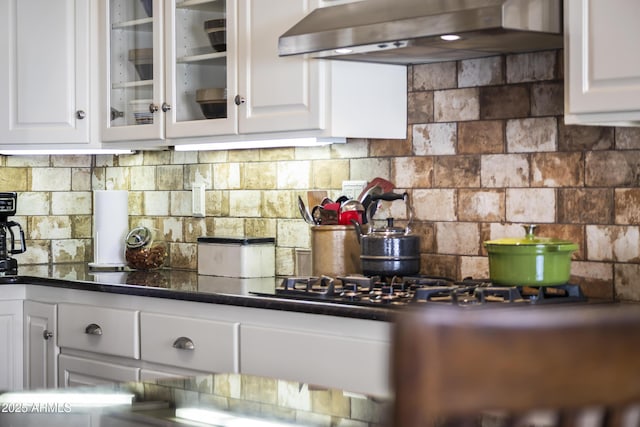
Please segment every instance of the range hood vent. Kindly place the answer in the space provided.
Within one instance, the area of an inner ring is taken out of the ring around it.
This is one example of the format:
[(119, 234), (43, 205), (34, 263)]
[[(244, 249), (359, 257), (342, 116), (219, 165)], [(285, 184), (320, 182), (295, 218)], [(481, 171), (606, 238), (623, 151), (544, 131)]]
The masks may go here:
[[(561, 0), (363, 0), (358, 2), (320, 8), (313, 11), (279, 38), (279, 56), (310, 54), (315, 57), (344, 60), (397, 64), (415, 64), (474, 58), (502, 54), (560, 48), (563, 46)], [(456, 41), (445, 39), (459, 37)]]

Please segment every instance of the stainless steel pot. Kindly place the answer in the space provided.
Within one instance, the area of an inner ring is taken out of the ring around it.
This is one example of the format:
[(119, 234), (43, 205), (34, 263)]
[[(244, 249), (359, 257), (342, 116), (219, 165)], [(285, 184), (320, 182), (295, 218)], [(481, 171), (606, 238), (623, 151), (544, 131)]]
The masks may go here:
[(372, 228), (364, 235), (359, 225), (355, 224), (359, 237), (361, 252), (360, 258), (363, 274), (370, 276), (376, 275), (387, 276), (397, 275), (402, 276), (417, 274), (420, 270), (420, 237), (410, 233), (410, 227), (413, 218), (412, 211), (408, 198), (408, 194), (386, 193), (373, 196), (374, 202), (381, 200), (391, 201), (396, 200), (404, 200), (407, 208), (408, 223), (406, 228), (394, 227), (394, 218), (387, 218), (387, 226), (380, 228)]

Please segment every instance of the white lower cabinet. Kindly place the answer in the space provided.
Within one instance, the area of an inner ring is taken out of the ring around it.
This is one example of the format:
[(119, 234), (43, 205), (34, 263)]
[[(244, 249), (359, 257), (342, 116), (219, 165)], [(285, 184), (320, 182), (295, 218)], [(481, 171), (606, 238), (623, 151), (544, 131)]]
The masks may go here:
[(252, 325), (241, 325), (241, 369), (243, 373), (309, 383), (313, 385), (342, 389), (353, 392), (386, 396), (389, 392), (388, 370), (390, 347), (389, 342), (298, 330), (282, 329)]
[(5, 301), (0, 301), (0, 344), (0, 382), (0, 391), (15, 390), (23, 389), (23, 349), (22, 342), (23, 320), (23, 300), (7, 300)]
[(24, 304), (24, 382), (25, 388), (32, 389), (53, 388), (57, 387), (57, 357), (59, 350), (57, 343), (57, 305), (26, 300)]
[(138, 381), (140, 368), (135, 367), (123, 366), (116, 363), (112, 363), (99, 360), (63, 354), (59, 355), (59, 386), (64, 387), (89, 386), (134, 381)]
[(141, 358), (146, 361), (172, 366), (177, 366), (204, 372), (226, 372), (233, 373), (238, 372), (238, 343), (239, 323), (199, 319), (144, 312), (141, 315)]

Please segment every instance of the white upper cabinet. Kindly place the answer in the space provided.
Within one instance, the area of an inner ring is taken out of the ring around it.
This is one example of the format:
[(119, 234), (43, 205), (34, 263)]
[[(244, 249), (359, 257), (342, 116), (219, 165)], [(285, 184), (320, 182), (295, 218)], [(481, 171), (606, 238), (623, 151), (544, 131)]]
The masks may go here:
[(640, 3), (636, 0), (619, 0), (612, 2), (597, 0), (564, 0), (565, 35), (565, 123), (573, 124), (640, 125), (640, 57), (637, 53), (637, 43), (640, 38), (640, 27), (637, 22), (640, 15)]
[(105, 71), (103, 82), (105, 110), (102, 115), (102, 136), (105, 141), (161, 140), (160, 145), (178, 145), (184, 142), (210, 142), (289, 136), (405, 138), (406, 130), (406, 68), (371, 64), (343, 64), (300, 57), (279, 58), (277, 50), (278, 37), (319, 4), (318, 0), (169, 0), (102, 0)]
[(90, 2), (85, 0), (0, 0), (0, 15), (3, 23), (0, 38), (0, 55), (3, 59), (3, 64), (0, 68), (0, 144), (18, 147), (24, 144), (73, 144), (90, 142), (92, 113), (90, 105), (90, 68), (92, 63), (90, 55), (91, 33)]

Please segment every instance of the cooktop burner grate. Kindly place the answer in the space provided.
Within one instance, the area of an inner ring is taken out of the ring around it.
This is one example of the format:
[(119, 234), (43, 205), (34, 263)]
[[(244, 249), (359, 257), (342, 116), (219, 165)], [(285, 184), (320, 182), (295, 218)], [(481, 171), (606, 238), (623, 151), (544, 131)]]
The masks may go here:
[(314, 301), (319, 301), (360, 306), (382, 306), (394, 308), (413, 305), (439, 303), (445, 303), (462, 306), (494, 303), (513, 304), (540, 304), (582, 302), (587, 300), (578, 285), (572, 284), (539, 287), (527, 286), (505, 286), (493, 284), (488, 280), (466, 279), (459, 281), (443, 277), (427, 276), (394, 277), (386, 278), (378, 276), (369, 277), (358, 275), (349, 275), (335, 278), (326, 276), (290, 277), (283, 279), (281, 285), (277, 287), (274, 294), (257, 294), (263, 296)]

